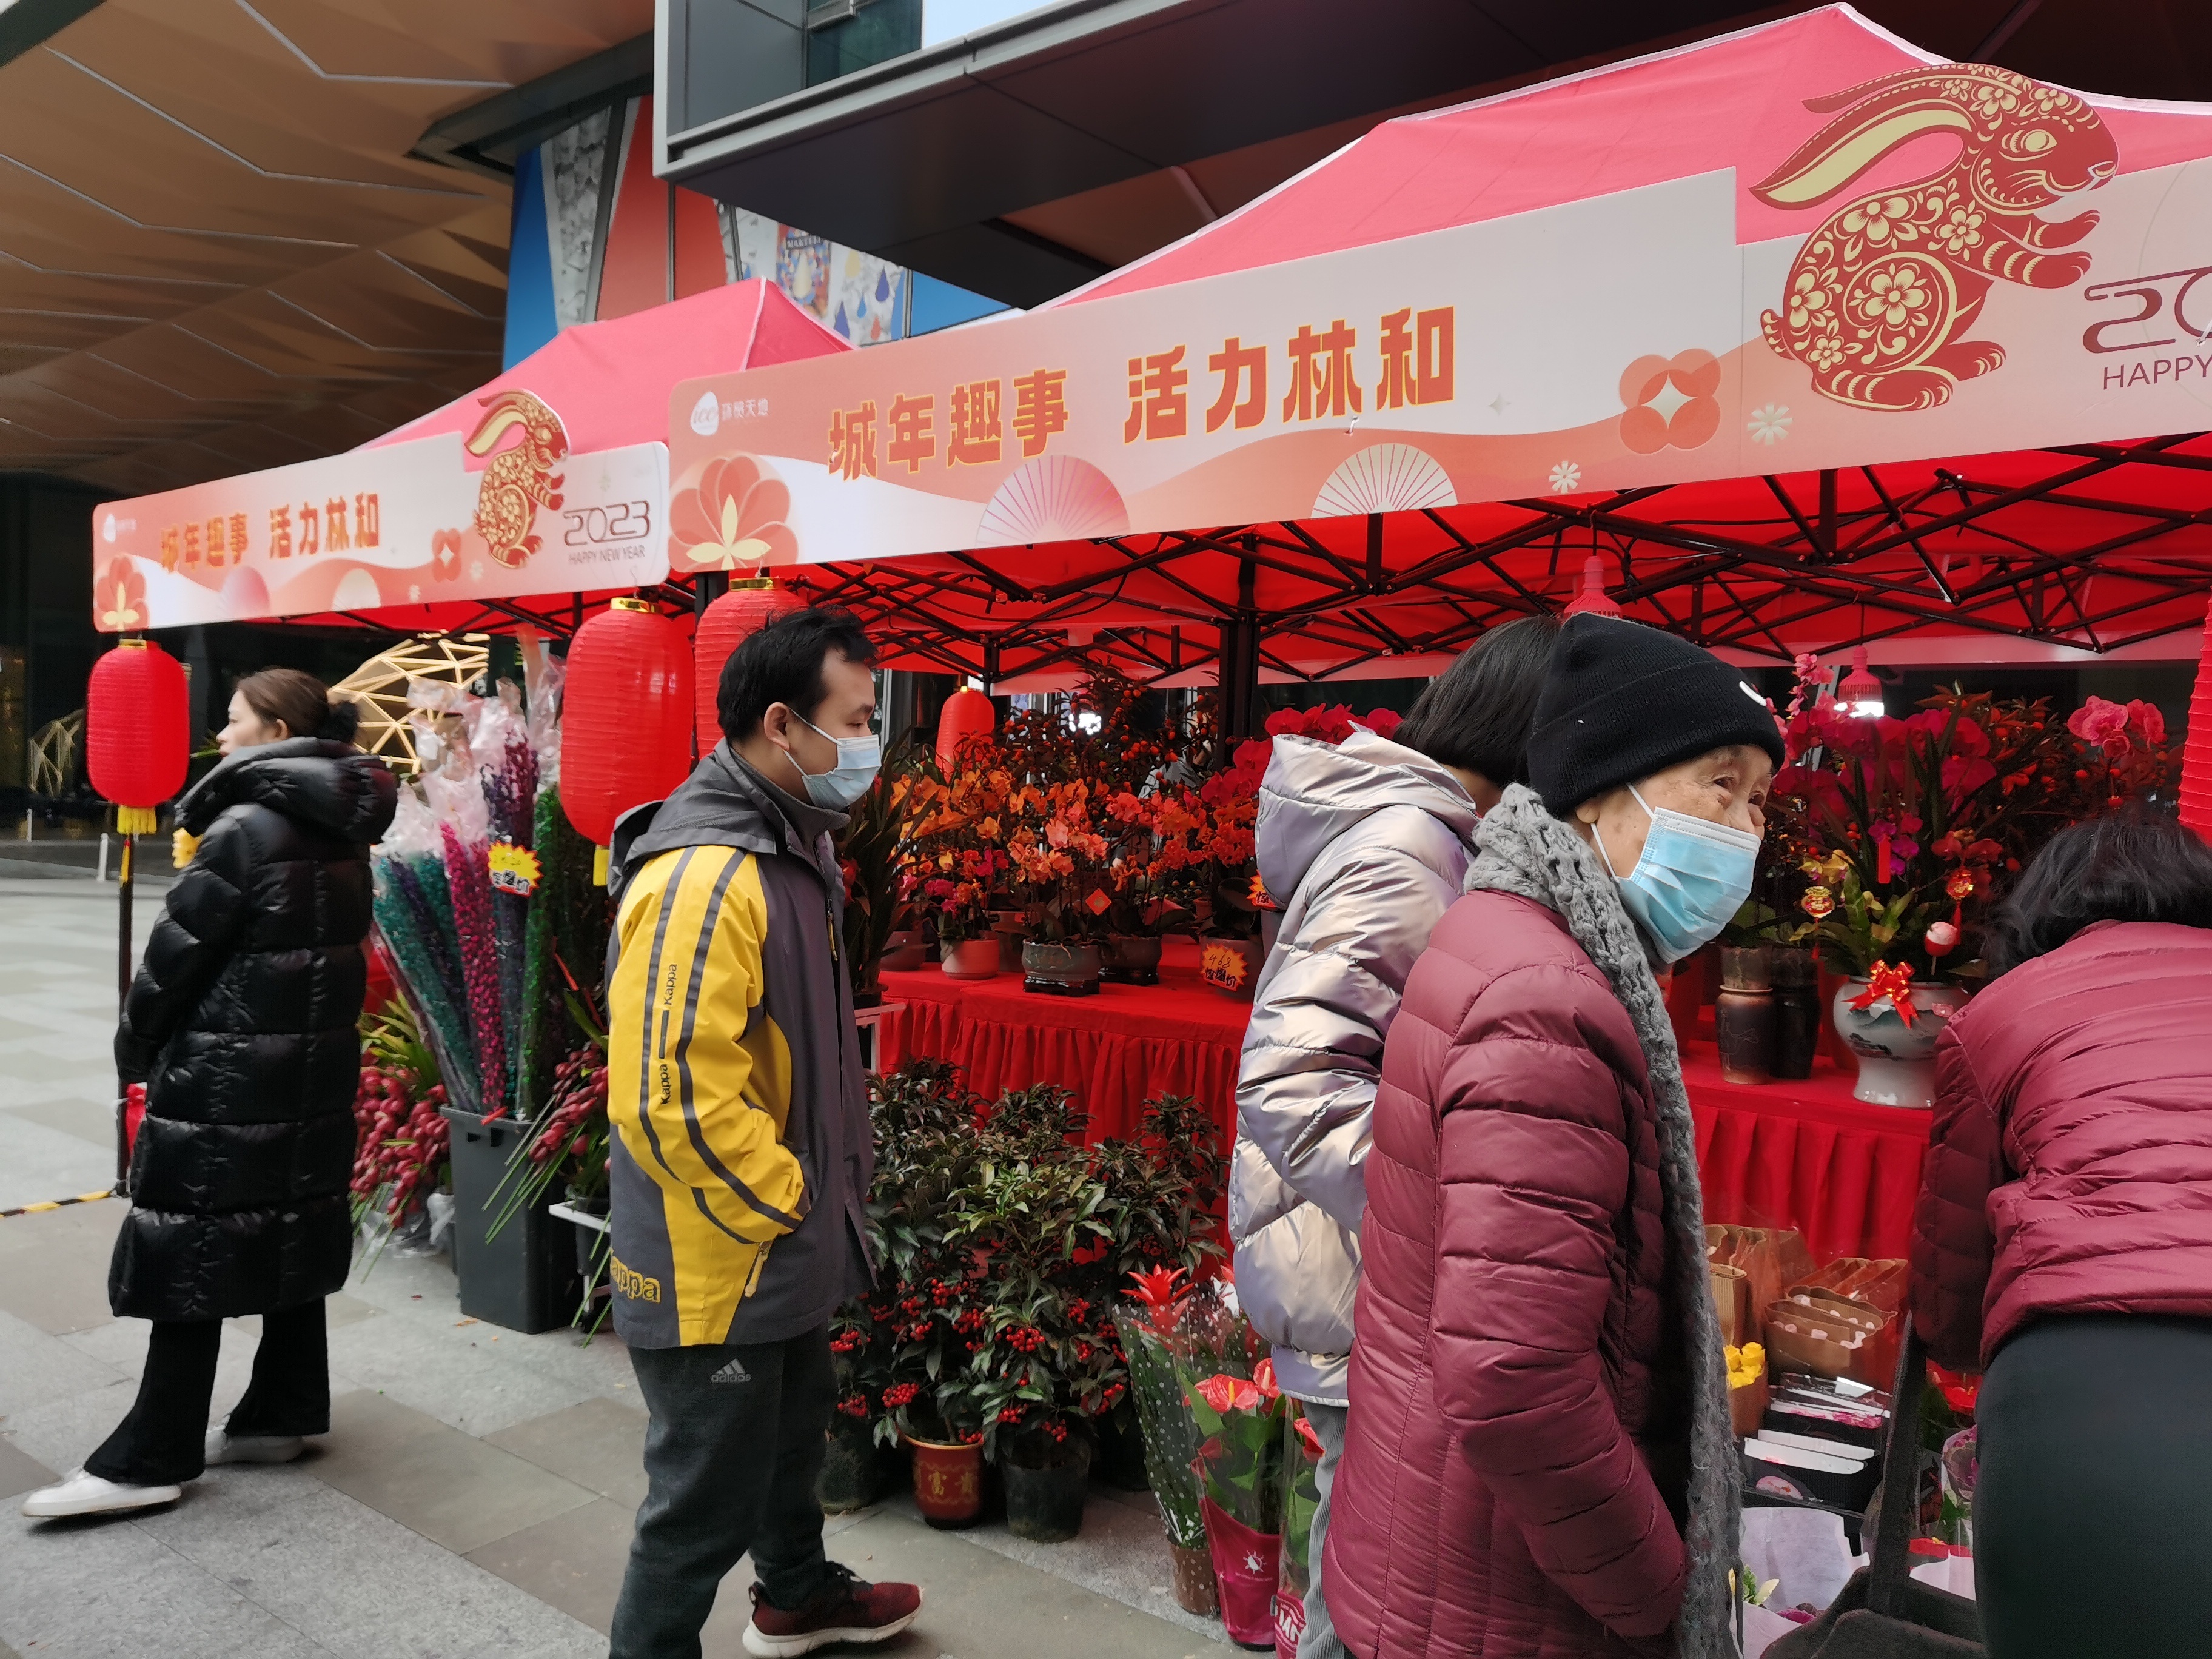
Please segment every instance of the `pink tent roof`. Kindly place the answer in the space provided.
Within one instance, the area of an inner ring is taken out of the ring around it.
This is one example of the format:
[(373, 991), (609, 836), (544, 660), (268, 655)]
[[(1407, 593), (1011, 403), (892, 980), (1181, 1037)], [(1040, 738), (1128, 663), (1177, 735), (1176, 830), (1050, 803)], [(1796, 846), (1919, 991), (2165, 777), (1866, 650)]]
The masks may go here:
[(539, 350), (469, 393), (361, 447), (374, 447), (448, 432), (466, 434), (483, 418), (483, 401), (508, 388), (526, 389), (559, 414), (573, 453), (588, 453), (668, 438), (668, 388), (685, 379), (853, 350), (852, 344), (823, 326), (773, 283), (756, 277), (624, 316), (566, 328)]
[[(1847, 87), (1907, 69), (1944, 63), (1841, 3), (1720, 37), (1455, 106), (1392, 119), (1233, 213), (1054, 302), (1055, 306), (1108, 297), (1495, 219), (1732, 167), (1735, 170), (1738, 242), (1804, 234), (1804, 216), (1765, 205), (1750, 191), (1796, 148), (1804, 133), (1803, 87)], [(2207, 107), (2082, 94), (2113, 135), (2123, 174), (2200, 158), (2207, 149)], [(1905, 147), (1852, 185), (1854, 193), (1926, 173), (1929, 155), (1957, 141), (1941, 134)]]

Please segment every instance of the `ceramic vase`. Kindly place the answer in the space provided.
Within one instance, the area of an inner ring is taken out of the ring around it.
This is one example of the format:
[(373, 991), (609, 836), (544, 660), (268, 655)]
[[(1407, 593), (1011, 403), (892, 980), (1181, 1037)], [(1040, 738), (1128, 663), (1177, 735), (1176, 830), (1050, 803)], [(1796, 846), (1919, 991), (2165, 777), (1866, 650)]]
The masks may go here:
[(948, 977), (961, 980), (986, 980), (996, 975), (1000, 967), (1000, 943), (999, 935), (994, 933), (941, 946), (943, 970)]
[(1832, 1021), (1840, 1037), (1857, 1060), (1860, 1073), (1854, 1098), (1870, 1103), (1927, 1110), (1934, 1105), (1935, 1048), (1938, 1036), (1967, 999), (1959, 986), (1941, 982), (1913, 986), (1908, 997), (1915, 1016), (1909, 1026), (1887, 999), (1863, 1008), (1851, 1006), (1869, 988), (1868, 979), (1856, 976), (1838, 989), (1832, 1003)]
[(1715, 1034), (1724, 1080), (1739, 1084), (1763, 1084), (1771, 1080), (1778, 1016), (1765, 946), (1722, 946), (1720, 955), (1723, 985), (1716, 1000)]
[(1025, 992), (1062, 996), (1094, 996), (1099, 990), (1101, 970), (1100, 953), (1097, 945), (1085, 942), (1025, 939), (1020, 949)]
[(1116, 934), (1109, 937), (1101, 956), (1101, 978), (1108, 982), (1145, 986), (1158, 985), (1163, 945), (1160, 938)]

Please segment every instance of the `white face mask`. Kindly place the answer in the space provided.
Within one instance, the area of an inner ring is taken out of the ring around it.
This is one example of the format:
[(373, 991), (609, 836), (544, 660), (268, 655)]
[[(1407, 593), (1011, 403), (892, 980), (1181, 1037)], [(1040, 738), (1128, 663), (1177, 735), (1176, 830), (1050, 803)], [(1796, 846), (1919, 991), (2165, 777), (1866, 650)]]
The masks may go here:
[(793, 710), (793, 717), (837, 746), (837, 763), (830, 770), (818, 775), (807, 773), (793, 753), (792, 761), (805, 781), (808, 794), (814, 804), (829, 811), (845, 811), (859, 801), (873, 784), (881, 763), (881, 741), (875, 733), (855, 738), (836, 738)]

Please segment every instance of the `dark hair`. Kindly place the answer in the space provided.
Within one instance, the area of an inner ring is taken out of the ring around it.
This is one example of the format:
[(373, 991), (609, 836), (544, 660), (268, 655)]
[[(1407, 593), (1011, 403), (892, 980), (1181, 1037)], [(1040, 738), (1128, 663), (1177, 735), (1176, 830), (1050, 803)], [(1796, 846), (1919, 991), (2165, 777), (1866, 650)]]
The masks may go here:
[(351, 744), (361, 720), (359, 706), (348, 697), (332, 698), (328, 688), (317, 678), (295, 668), (268, 668), (240, 679), (234, 689), (264, 721), (283, 722), (291, 738), (311, 737)]
[(757, 732), (768, 708), (779, 702), (810, 719), (829, 695), (823, 665), (833, 649), (848, 661), (866, 665), (876, 662), (876, 651), (858, 620), (846, 609), (833, 606), (807, 608), (782, 615), (743, 641), (725, 663), (717, 690), (717, 719), (726, 737), (736, 742)]
[(2029, 863), (1992, 917), (1986, 946), (1993, 969), (2000, 974), (2063, 945), (2084, 928), (2098, 921), (2164, 922), (2212, 928), (2212, 848), (2193, 831), (2163, 814), (2138, 806), (2120, 815), (2075, 824), (2059, 832)]
[(1530, 616), (1487, 631), (1423, 690), (1393, 739), (1446, 764), (1476, 772), (1499, 787), (1528, 780), (1527, 750), (1534, 710), (1561, 624), (1551, 616)]

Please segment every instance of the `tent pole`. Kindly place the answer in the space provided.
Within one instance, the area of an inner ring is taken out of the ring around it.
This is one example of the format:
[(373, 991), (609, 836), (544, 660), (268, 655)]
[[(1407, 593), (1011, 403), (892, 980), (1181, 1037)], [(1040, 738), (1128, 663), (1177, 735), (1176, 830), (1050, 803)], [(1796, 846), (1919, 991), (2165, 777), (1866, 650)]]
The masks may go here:
[(1832, 468), (1820, 471), (1819, 481), (1819, 554), (1823, 560), (1832, 561), (1838, 553), (1837, 471)]
[(1244, 554), (1239, 562), (1237, 605), (1234, 615), (1220, 629), (1219, 669), (1224, 738), (1234, 742), (1257, 737), (1260, 728), (1258, 680), (1260, 652), (1260, 624), (1255, 599), (1256, 576), (1255, 538), (1246, 536)]
[[(132, 909), (134, 883), (134, 835), (122, 834), (118, 880), (118, 1013), (127, 1000), (132, 976)], [(119, 1091), (116, 1109), (117, 1150), (115, 1188), (119, 1193), (127, 1189), (131, 1146), (128, 1132), (128, 1085)]]

